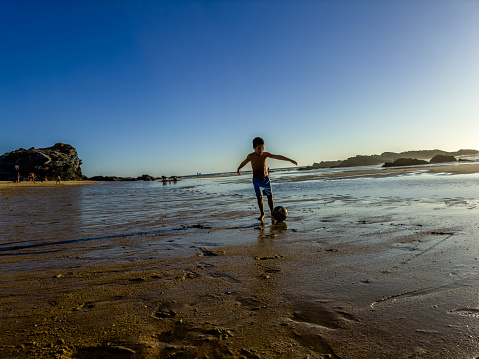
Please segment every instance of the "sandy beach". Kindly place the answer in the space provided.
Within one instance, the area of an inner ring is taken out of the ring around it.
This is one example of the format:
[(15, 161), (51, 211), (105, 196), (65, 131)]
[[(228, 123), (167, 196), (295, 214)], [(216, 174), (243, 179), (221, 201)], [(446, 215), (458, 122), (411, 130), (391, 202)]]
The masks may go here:
[(308, 171), (305, 171), (305, 176), (300, 177), (304, 180), (320, 177), (329, 178), (340, 178), (363, 177), (385, 176), (402, 174), (420, 170), (431, 173), (441, 173), (462, 174), (479, 173), (479, 164), (475, 163), (462, 164), (458, 164), (454, 166), (448, 165), (431, 165), (425, 166), (403, 167), (386, 168), (376, 169), (370, 169), (362, 170), (357, 167), (353, 170), (346, 168), (338, 169), (338, 172), (332, 173), (327, 173), (319, 175), (317, 174), (307, 175)]
[[(347, 170), (326, 174), (305, 172), (291, 179), (282, 180), (277, 174), (275, 194), (290, 211), (289, 219), (284, 223), (256, 222), (256, 199), (239, 191), (233, 196), (222, 182), (198, 182), (194, 179), (182, 181), (181, 186), (152, 184), (99, 183), (89, 186), (90, 182), (52, 184), (0, 183), (1, 225), (3, 229), (0, 239), (0, 350), (3, 358), (381, 358), (479, 358), (479, 323), (478, 282), (479, 250), (477, 239), (479, 232), (477, 191), (469, 196), (442, 196), (431, 198), (340, 195), (318, 186), (318, 196), (306, 196), (304, 187), (300, 193), (281, 191), (283, 183), (322, 185), (318, 180), (327, 179), (334, 183), (388, 177), (392, 180), (416, 180), (416, 171), (451, 180), (450, 176), (477, 176), (479, 163), (458, 165), (368, 170)], [(249, 186), (249, 178), (235, 178), (238, 188)], [(474, 182), (476, 178), (465, 177), (464, 181)], [(138, 209), (129, 212), (134, 203)]]
[(19, 187), (19, 188), (40, 187), (46, 187), (63, 185), (70, 186), (84, 185), (89, 184), (93, 184), (98, 183), (97, 181), (81, 180), (77, 180), (75, 181), (63, 181), (59, 184), (54, 181), (38, 181), (32, 182), (24, 181), (17, 183), (10, 181), (0, 181), (0, 189), (10, 188), (14, 188)]

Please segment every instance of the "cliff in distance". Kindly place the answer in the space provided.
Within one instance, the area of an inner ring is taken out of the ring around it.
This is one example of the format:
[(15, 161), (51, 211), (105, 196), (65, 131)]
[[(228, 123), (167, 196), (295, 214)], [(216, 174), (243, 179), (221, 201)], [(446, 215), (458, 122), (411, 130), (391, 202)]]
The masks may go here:
[(361, 166), (369, 166), (382, 164), (395, 161), (401, 158), (411, 158), (425, 160), (429, 160), (438, 155), (447, 156), (471, 156), (478, 155), (479, 151), (471, 149), (462, 149), (458, 151), (450, 152), (436, 149), (434, 150), (427, 150), (407, 151), (398, 153), (392, 152), (385, 152), (379, 155), (359, 155), (342, 160), (334, 161), (322, 161), (319, 163), (314, 163), (313, 165), (302, 168), (304, 170), (326, 168), (352, 167)]

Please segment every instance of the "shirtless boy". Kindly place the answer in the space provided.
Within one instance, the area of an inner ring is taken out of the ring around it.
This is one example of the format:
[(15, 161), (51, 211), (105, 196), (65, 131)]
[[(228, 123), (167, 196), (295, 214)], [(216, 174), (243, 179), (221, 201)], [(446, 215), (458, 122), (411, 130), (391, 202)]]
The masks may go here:
[[(239, 166), (237, 170), (239, 176), (241, 173), (241, 169), (249, 162), (251, 162), (253, 173), (253, 183), (261, 215), (258, 219), (263, 222), (265, 214), (262, 194), (260, 189), (263, 189), (263, 193), (267, 196), (271, 214), (274, 208), (273, 197), (266, 162), (268, 157), (271, 158), (291, 162), (297, 166), (297, 162), (284, 156), (272, 154), (268, 152), (264, 152), (265, 144), (264, 140), (257, 136), (253, 141), (254, 152), (249, 154), (243, 162)], [(272, 215), (272, 219), (274, 222), (274, 218)]]

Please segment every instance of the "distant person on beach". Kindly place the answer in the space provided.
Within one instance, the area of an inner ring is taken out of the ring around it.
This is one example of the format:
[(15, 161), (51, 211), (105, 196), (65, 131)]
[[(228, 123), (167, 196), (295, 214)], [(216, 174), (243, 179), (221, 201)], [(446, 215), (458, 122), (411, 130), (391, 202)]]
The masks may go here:
[(35, 182), (35, 177), (36, 177), (34, 173), (30, 173), (29, 176), (29, 181), (33, 182), (34, 184)]
[[(296, 165), (297, 167), (297, 162), (282, 155), (275, 155), (268, 152), (264, 152), (265, 144), (264, 140), (257, 136), (253, 141), (254, 152), (247, 155), (246, 159), (240, 164), (237, 170), (238, 175), (241, 175), (241, 169), (249, 162), (251, 162), (253, 173), (253, 184), (257, 199), (261, 215), (258, 219), (263, 223), (265, 215), (262, 192), (267, 196), (270, 209), (271, 214), (274, 208), (273, 196), (270, 181), (268, 174), (267, 157), (279, 160), (288, 161)], [(272, 215), (272, 219), (274, 222), (274, 218)]]
[(58, 176), (56, 182), (56, 184), (61, 184), (61, 178), (62, 177)]

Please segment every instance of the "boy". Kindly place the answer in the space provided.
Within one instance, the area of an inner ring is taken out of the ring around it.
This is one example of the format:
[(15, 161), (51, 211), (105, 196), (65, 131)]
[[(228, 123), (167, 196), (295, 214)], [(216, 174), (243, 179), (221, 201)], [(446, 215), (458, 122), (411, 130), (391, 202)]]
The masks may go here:
[[(239, 176), (241, 173), (241, 168), (251, 161), (253, 172), (253, 183), (261, 215), (258, 219), (263, 223), (265, 214), (264, 209), (263, 198), (261, 192), (261, 188), (263, 189), (263, 193), (267, 195), (271, 215), (274, 208), (273, 198), (267, 167), (266, 161), (268, 157), (271, 158), (291, 162), (297, 166), (297, 162), (281, 155), (274, 155), (268, 152), (264, 152), (265, 144), (264, 140), (257, 136), (253, 141), (254, 152), (249, 154), (243, 162), (239, 166), (237, 170)], [(272, 215), (273, 223), (275, 218)]]

